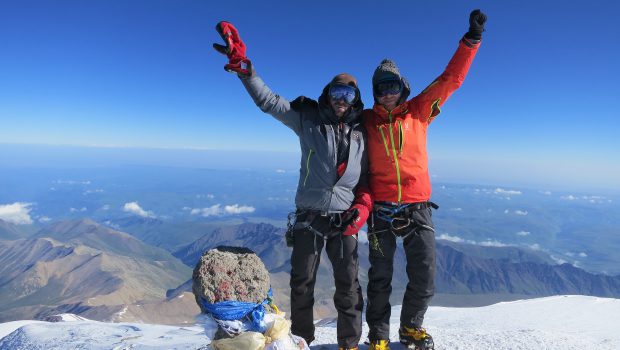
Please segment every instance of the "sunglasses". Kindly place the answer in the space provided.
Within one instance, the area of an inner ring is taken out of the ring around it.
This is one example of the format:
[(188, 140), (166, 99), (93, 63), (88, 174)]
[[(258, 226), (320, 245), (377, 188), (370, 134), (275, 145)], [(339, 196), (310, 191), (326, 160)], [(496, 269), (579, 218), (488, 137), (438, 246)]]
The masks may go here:
[(356, 102), (357, 98), (357, 89), (352, 86), (340, 84), (332, 84), (329, 89), (329, 97), (334, 101), (343, 101), (348, 104), (352, 105)]
[(374, 87), (374, 92), (376, 96), (381, 97), (388, 95), (396, 95), (402, 92), (403, 88), (403, 83), (399, 80), (388, 80), (390, 81), (385, 81), (377, 83)]

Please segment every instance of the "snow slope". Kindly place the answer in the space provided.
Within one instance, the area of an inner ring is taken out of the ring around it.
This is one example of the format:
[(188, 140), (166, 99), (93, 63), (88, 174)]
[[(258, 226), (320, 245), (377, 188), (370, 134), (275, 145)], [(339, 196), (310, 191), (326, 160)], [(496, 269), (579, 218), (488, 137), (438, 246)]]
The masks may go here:
[[(430, 307), (426, 321), (428, 331), (435, 337), (437, 350), (457, 350), (461, 349), (490, 350), (544, 349), (548, 350), (591, 349), (620, 349), (620, 323), (616, 315), (620, 315), (620, 299), (613, 299), (582, 296), (557, 296), (503, 303), (477, 308), (458, 308)], [(114, 324), (80, 320), (55, 323), (35, 321), (19, 321), (0, 324), (0, 349), (200, 349), (209, 343), (201, 327), (179, 327), (139, 324)], [(336, 332), (334, 320), (317, 321), (317, 341), (312, 344), (312, 349), (336, 350)], [(397, 334), (400, 306), (395, 306), (392, 311), (391, 341), (397, 342)], [(392, 350), (402, 349), (399, 343), (392, 343)], [(366, 350), (367, 346), (361, 345), (360, 350)], [(364, 335), (368, 330), (364, 324)]]

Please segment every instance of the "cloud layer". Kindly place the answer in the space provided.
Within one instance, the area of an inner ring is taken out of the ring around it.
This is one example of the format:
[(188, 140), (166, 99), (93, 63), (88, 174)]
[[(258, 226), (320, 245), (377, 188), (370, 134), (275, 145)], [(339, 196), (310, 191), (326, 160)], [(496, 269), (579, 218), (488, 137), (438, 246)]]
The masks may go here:
[(191, 215), (200, 215), (204, 217), (214, 216), (231, 215), (250, 213), (254, 212), (255, 208), (251, 206), (234, 204), (232, 205), (227, 205), (223, 207), (220, 203), (212, 206), (204, 208), (194, 208), (190, 210)]

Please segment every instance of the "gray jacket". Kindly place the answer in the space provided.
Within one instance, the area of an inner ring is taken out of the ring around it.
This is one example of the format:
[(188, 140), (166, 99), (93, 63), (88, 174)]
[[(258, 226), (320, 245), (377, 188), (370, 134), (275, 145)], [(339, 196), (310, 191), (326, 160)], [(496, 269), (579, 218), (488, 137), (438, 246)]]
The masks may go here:
[(254, 73), (251, 77), (240, 77), (246, 89), (258, 107), (264, 112), (270, 114), (295, 132), (299, 137), (301, 149), (300, 174), (295, 201), (297, 209), (310, 209), (325, 212), (341, 212), (350, 208), (355, 198), (355, 191), (359, 185), (367, 186), (367, 168), (366, 133), (361, 121), (362, 104), (359, 99), (342, 118), (351, 128), (349, 135), (349, 152), (346, 170), (342, 177), (338, 178), (337, 171), (336, 129), (340, 120), (334, 114), (327, 101), (328, 84), (325, 88), (318, 102), (301, 96), (292, 102), (272, 92), (259, 76)]

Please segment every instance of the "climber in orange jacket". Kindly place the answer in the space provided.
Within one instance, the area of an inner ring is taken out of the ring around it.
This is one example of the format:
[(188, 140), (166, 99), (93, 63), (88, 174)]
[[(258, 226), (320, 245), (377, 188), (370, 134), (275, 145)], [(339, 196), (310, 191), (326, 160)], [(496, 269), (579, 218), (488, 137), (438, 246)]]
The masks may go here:
[(407, 261), (407, 272), (409, 280), (402, 305), (399, 334), (401, 342), (422, 349), (433, 349), (433, 338), (421, 327), (429, 303), (434, 293), (435, 255), (435, 240), (431, 209), (438, 207), (430, 201), (431, 191), (426, 144), (427, 128), (440, 112), (440, 108), (451, 94), (462, 84), (480, 44), (486, 17), (479, 9), (470, 14), (470, 28), (461, 40), (457, 50), (444, 72), (418, 95), (408, 100), (410, 86), (393, 61), (386, 59), (382, 61), (373, 74), (372, 80), (375, 103), (373, 109), (364, 111), (364, 122), (368, 135), (369, 183), (374, 203), (373, 214), (368, 223), (370, 248), (369, 257), (371, 265), (368, 276), (368, 303), (366, 317), (369, 329), (370, 350), (389, 350), (390, 298), (394, 256), (397, 237), (402, 237)]

